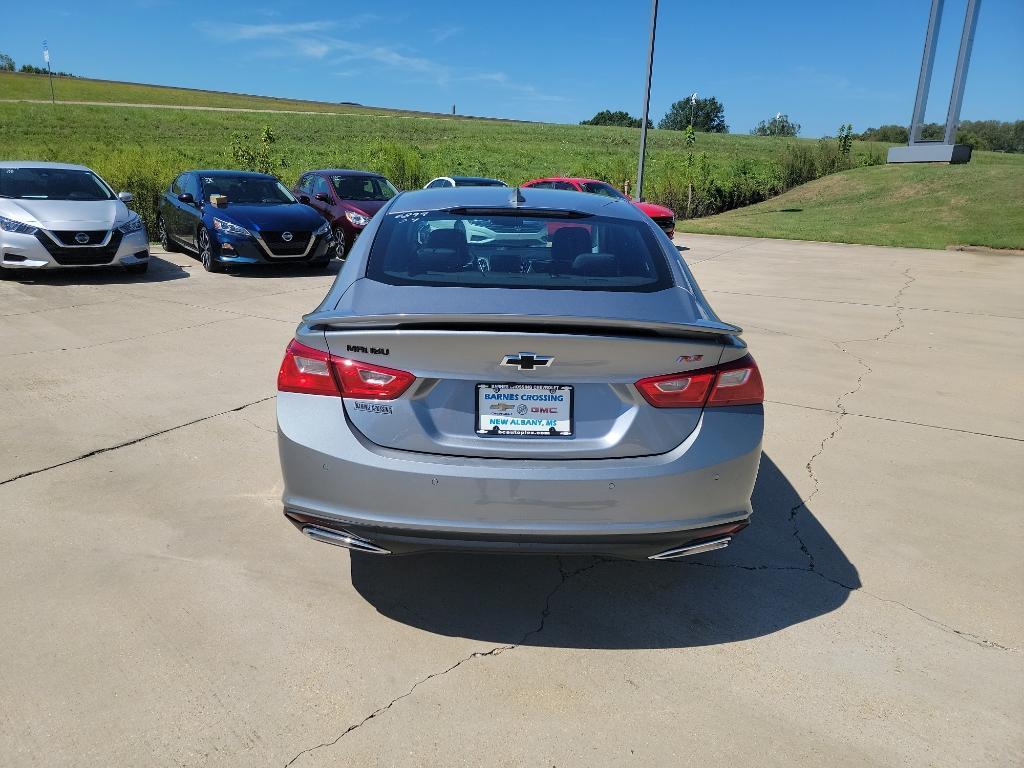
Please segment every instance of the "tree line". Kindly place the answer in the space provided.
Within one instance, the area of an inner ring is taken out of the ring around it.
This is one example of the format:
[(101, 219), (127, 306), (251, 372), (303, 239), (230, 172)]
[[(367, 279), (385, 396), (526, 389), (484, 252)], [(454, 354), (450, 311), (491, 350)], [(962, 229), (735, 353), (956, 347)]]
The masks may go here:
[[(960, 123), (956, 136), (956, 143), (968, 144), (975, 149), (1017, 153), (1024, 153), (1024, 120), (1009, 122), (993, 120), (978, 121), (966, 120)], [(903, 144), (907, 143), (910, 129), (905, 125), (888, 124), (873, 128), (868, 128), (857, 137), (865, 141), (876, 141)], [(922, 126), (921, 138), (928, 140), (942, 140), (945, 126), (936, 122)]]
[[(657, 122), (657, 128), (683, 131), (690, 130), (712, 133), (729, 133), (729, 127), (725, 120), (724, 105), (714, 97), (698, 98), (692, 96), (672, 103), (665, 115)], [(956, 138), (957, 143), (967, 144), (978, 150), (1024, 153), (1024, 120), (1009, 122), (990, 120), (973, 121), (965, 120), (960, 123)], [(802, 126), (786, 114), (778, 113), (773, 117), (761, 121), (749, 131), (752, 135), (794, 137), (799, 135)], [(905, 144), (908, 140), (908, 127), (902, 125), (890, 124), (868, 129), (852, 136), (858, 140)], [(641, 127), (641, 120), (625, 111), (602, 110), (589, 120), (581, 121), (581, 125), (617, 126), (636, 128)], [(938, 124), (928, 124), (923, 127), (922, 139), (942, 139), (945, 126)]]
[[(18, 72), (30, 74), (49, 74), (48, 69), (28, 64), (24, 64), (18, 69), (13, 58), (7, 54), (0, 52), (0, 72)], [(78, 77), (71, 73), (60, 71), (52, 71), (53, 76), (72, 78)]]

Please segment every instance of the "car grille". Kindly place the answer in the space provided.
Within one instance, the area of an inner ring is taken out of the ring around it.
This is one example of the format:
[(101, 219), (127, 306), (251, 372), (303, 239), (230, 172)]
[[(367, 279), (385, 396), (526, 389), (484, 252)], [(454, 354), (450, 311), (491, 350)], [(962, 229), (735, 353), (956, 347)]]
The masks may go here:
[[(121, 233), (115, 229), (107, 245), (102, 246), (90, 245), (75, 247), (62, 247), (41, 231), (37, 231), (36, 237), (58, 265), (67, 266), (101, 265), (110, 263), (114, 259), (121, 242)], [(103, 236), (107, 236), (104, 231)]]
[(270, 251), (270, 256), (291, 256), (302, 255), (307, 249), (311, 236), (311, 232), (303, 232), (295, 231), (291, 232), (293, 239), (287, 243), (283, 238), (284, 231), (260, 231), (260, 235)]
[[(64, 244), (70, 246), (76, 246), (97, 245), (103, 242), (109, 232), (107, 230), (95, 231), (72, 230), (68, 231), (52, 231), (52, 234), (58, 238)], [(80, 243), (76, 240), (76, 235), (83, 234), (89, 238), (86, 242)]]
[(653, 217), (654, 222), (662, 229), (667, 232), (673, 231), (675, 227), (675, 222), (674, 217), (668, 216), (661, 216), (657, 217)]

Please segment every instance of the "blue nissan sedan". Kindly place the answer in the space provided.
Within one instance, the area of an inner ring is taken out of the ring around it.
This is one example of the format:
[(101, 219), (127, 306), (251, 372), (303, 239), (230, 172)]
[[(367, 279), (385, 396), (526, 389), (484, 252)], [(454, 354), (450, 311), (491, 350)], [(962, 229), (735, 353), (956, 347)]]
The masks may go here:
[(197, 255), (207, 271), (218, 272), (234, 264), (302, 263), (314, 268), (324, 268), (329, 264), (334, 253), (333, 235), (329, 224), (320, 213), (300, 203), (276, 177), (260, 173), (220, 170), (195, 170), (182, 173), (174, 180), (160, 201), (157, 224), (158, 233), (163, 248), (169, 252), (184, 251)]

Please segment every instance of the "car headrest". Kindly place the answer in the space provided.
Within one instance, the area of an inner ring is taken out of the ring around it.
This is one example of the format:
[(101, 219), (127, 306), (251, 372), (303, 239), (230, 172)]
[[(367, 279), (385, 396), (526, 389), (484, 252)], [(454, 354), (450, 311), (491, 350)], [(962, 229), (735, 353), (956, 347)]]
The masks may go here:
[(618, 275), (618, 267), (616, 258), (613, 254), (599, 253), (589, 253), (577, 256), (574, 260), (572, 266), (572, 272), (579, 275), (601, 277)]
[(435, 229), (430, 232), (425, 245), (429, 248), (433, 248), (454, 249), (460, 251), (465, 251), (467, 243), (464, 233), (453, 228), (454, 229)]
[(568, 226), (557, 229), (551, 237), (551, 256), (556, 261), (570, 261), (579, 255), (592, 249), (590, 232), (586, 229), (578, 226)]

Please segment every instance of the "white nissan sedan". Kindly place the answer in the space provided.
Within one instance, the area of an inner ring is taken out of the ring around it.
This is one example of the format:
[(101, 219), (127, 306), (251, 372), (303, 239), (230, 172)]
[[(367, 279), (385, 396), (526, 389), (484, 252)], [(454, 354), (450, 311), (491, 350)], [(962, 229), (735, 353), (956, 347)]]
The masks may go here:
[(139, 215), (126, 206), (133, 198), (127, 191), (116, 195), (107, 183), (91, 169), (82, 166), (31, 161), (0, 161), (0, 277), (13, 276), (15, 272), (100, 265), (120, 266), (133, 273), (145, 273), (149, 262), (149, 242), (145, 226)]

